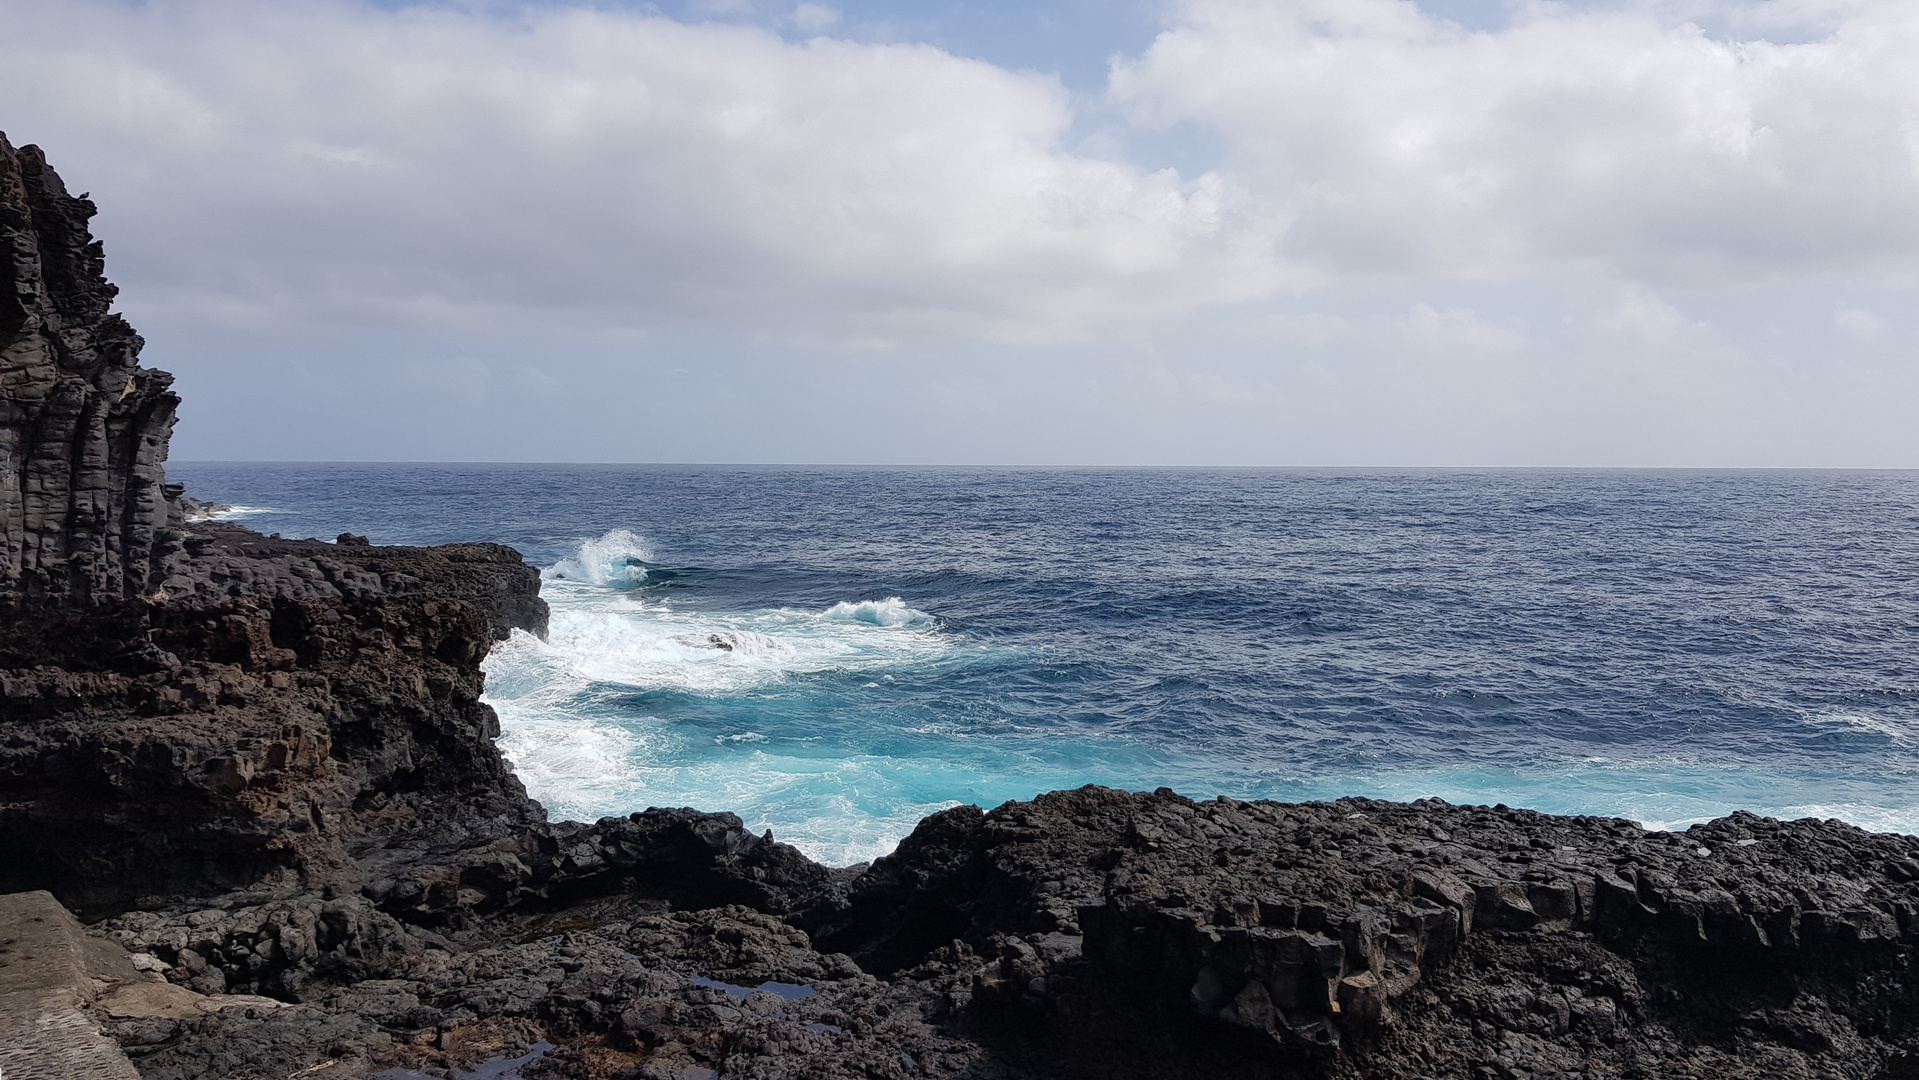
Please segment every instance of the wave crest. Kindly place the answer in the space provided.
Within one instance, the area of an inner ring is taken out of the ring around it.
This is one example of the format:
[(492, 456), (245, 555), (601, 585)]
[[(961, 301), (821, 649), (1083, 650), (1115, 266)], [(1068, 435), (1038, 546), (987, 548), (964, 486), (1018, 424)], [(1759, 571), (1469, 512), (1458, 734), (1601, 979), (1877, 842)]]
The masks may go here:
[(831, 620), (858, 622), (876, 626), (923, 628), (933, 625), (933, 617), (906, 604), (901, 597), (896, 596), (877, 601), (839, 602), (822, 613), (822, 617)]
[(204, 515), (203, 520), (212, 521), (231, 521), (266, 514), (275, 514), (281, 512), (275, 508), (240, 505), (229, 505)]
[(575, 556), (561, 560), (552, 567), (541, 572), (543, 580), (579, 582), (613, 588), (632, 589), (644, 584), (647, 574), (644, 564), (652, 560), (652, 548), (640, 537), (628, 529), (615, 529), (596, 539), (583, 541)]

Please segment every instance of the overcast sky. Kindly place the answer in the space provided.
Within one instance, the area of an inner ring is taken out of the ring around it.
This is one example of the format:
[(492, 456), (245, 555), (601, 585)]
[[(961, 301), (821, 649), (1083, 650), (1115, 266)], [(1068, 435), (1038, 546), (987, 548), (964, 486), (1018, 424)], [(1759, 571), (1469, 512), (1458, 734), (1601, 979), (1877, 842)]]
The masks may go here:
[(75, 191), (91, 190), (122, 308), (184, 395), (174, 458), (984, 463), (1919, 466), (1919, 4), (1908, 0), (1265, 0), (965, 2), (372, 3), (349, 0), (0, 0), (0, 131), (43, 147)]

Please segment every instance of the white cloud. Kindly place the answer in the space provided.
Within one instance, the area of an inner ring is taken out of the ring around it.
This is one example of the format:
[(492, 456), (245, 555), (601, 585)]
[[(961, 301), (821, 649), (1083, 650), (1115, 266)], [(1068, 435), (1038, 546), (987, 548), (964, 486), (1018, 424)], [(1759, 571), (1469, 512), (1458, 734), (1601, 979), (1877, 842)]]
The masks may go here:
[(1219, 184), (1073, 154), (1063, 146), (1073, 108), (1057, 81), (955, 57), (928, 46), (785, 41), (764, 30), (587, 9), (544, 10), (513, 21), (442, 8), (389, 11), (324, 0), (264, 5), (227, 0), (134, 6), (84, 0), (53, 5), (1, 2), (0, 86), (15, 140), (40, 139), (67, 173), (89, 178), (168, 287), (167, 304), (400, 325), (453, 324), (559, 310), (579, 329), (709, 321), (828, 338), (934, 333), (989, 339), (1053, 339), (1259, 291), (1264, 270), (1231, 246)]
[(1833, 319), (1834, 325), (1847, 336), (1863, 344), (1876, 344), (1884, 340), (1890, 328), (1887, 320), (1873, 312), (1861, 308), (1841, 307), (1834, 311)]
[[(300, 455), (710, 458), (865, 460), (1054, 460), (1919, 464), (1904, 416), (1919, 405), (1919, 371), (1885, 348), (1886, 320), (1834, 297), (1907, 305), (1919, 279), (1919, 10), (1910, 0), (1515, 0), (1497, 32), (1471, 31), (1399, 0), (1183, 0), (1149, 50), (1117, 61), (1106, 97), (1076, 101), (1056, 80), (913, 44), (852, 42), (833, 7), (701, 0), (696, 17), (761, 13), (805, 42), (746, 25), (696, 24), (615, 8), (452, 3), (390, 10), (351, 0), (0, 0), (0, 125), (16, 142), (39, 141), (75, 186), (94, 190), (121, 299), (189, 393), (184, 436), (209, 456), (260, 456), (241, 441), (292, 438), (292, 425), (260, 419), (301, 387)], [(1126, 160), (1124, 147), (1174, 144), (1196, 132), (1218, 165), (1183, 175)], [(542, 433), (512, 420), (536, 402), (594, 417)], [(328, 386), (329, 362), (379, 391)], [(865, 411), (860, 425), (813, 423), (846, 407)]]
[[(1111, 95), (1139, 127), (1197, 123), (1222, 137), (1223, 167), (1188, 178), (1074, 150), (1074, 104), (1056, 82), (916, 45), (784, 41), (764, 30), (587, 8), (542, 9), (507, 17), (454, 8), (377, 9), (342, 0), (189, 0), (133, 6), (106, 0), (1, 0), (0, 88), (16, 138), (40, 138), (67, 169), (91, 177), (145, 259), (163, 263), (170, 305), (418, 326), (565, 308), (582, 330), (713, 322), (838, 341), (903, 343), (923, 334), (995, 341), (1117, 336), (1190, 311), (1385, 275), (1434, 280), (1515, 281), (1570, 265), (1657, 289), (1828, 273), (1909, 273), (1919, 232), (1919, 7), (1868, 0), (1572, 6), (1529, 2), (1500, 33), (1469, 32), (1399, 0), (1186, 0), (1145, 55), (1116, 62)], [(809, 2), (790, 17), (810, 33), (832, 26), (838, 12)], [(1699, 17), (1740, 30), (1746, 39), (1708, 37)], [(1816, 36), (1796, 45), (1764, 40), (1784, 28)]]
[(1517, 354), (1526, 350), (1531, 341), (1522, 329), (1484, 318), (1472, 309), (1460, 307), (1437, 308), (1426, 302), (1414, 306), (1400, 326), (1405, 342), (1414, 348), (1443, 353), (1464, 353), (1477, 356)]
[[(1188, 0), (1147, 53), (1115, 64), (1114, 94), (1141, 124), (1197, 123), (1223, 136), (1226, 169), (1258, 206), (1246, 213), (1278, 224), (1282, 260), (1324, 274), (1387, 273), (1497, 279), (1554, 264), (1593, 264), (1654, 284), (1746, 281), (1831, 269), (1861, 271), (1912, 258), (1919, 239), (1919, 6), (1906, 3), (1800, 0), (1794, 3), (1623, 3), (1584, 8), (1530, 1), (1500, 33), (1472, 33), (1396, 0)], [(1724, 23), (1744, 39), (1710, 37), (1695, 20)], [(1774, 44), (1761, 33), (1814, 35), (1798, 44)]]
[(792, 16), (793, 23), (802, 31), (813, 34), (821, 33), (841, 20), (841, 14), (837, 9), (814, 3), (801, 3), (795, 9)]

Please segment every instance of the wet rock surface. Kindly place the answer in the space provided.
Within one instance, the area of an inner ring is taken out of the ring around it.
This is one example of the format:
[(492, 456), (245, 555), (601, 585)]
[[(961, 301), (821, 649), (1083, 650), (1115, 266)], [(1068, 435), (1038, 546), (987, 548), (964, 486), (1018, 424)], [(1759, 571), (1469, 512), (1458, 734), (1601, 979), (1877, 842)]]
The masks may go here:
[(384, 548), (347, 532), (332, 542), (264, 537), (219, 520), (161, 474), (175, 404), (166, 374), (137, 368), (139, 338), (114, 314), (86, 198), (71, 196), (37, 150), (0, 144), (0, 243), (6, 250), (0, 343), (0, 893), (45, 889), (86, 918), (114, 973), (77, 999), (146, 1077), (367, 1077), (397, 1069), (441, 1075), (523, 1057), (526, 1078), (1415, 1077), (1469, 1080), (1641, 1077), (1917, 1077), (1919, 839), (1737, 815), (1678, 834), (1646, 833), (1629, 822), (1425, 802), (1243, 803), (1091, 788), (935, 815), (874, 866), (830, 870), (726, 814), (662, 808), (591, 824), (548, 822), (500, 757), (478, 664), (510, 630), (545, 631), (537, 574), (507, 547)]

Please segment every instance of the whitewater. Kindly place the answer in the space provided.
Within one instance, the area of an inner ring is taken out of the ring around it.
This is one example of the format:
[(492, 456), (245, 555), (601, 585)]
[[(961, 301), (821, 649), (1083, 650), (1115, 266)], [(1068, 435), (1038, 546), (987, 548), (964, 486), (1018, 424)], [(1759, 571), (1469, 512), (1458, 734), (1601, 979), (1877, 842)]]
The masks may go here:
[(247, 507), (247, 526), (288, 535), (366, 533), (377, 543), (510, 542), (539, 567), (553, 619), (545, 641), (518, 631), (486, 659), (487, 698), (502, 718), (501, 750), (552, 816), (588, 819), (661, 805), (730, 810), (825, 862), (846, 864), (884, 855), (924, 815), (964, 801), (984, 805), (1086, 783), (1297, 800), (1353, 794), (1524, 805), (1555, 812), (1613, 814), (1668, 828), (1743, 808), (1780, 816), (1840, 817), (1871, 828), (1919, 832), (1919, 677), (1919, 476), (1910, 473), (743, 469), (652, 466), (169, 465), (195, 496)]

